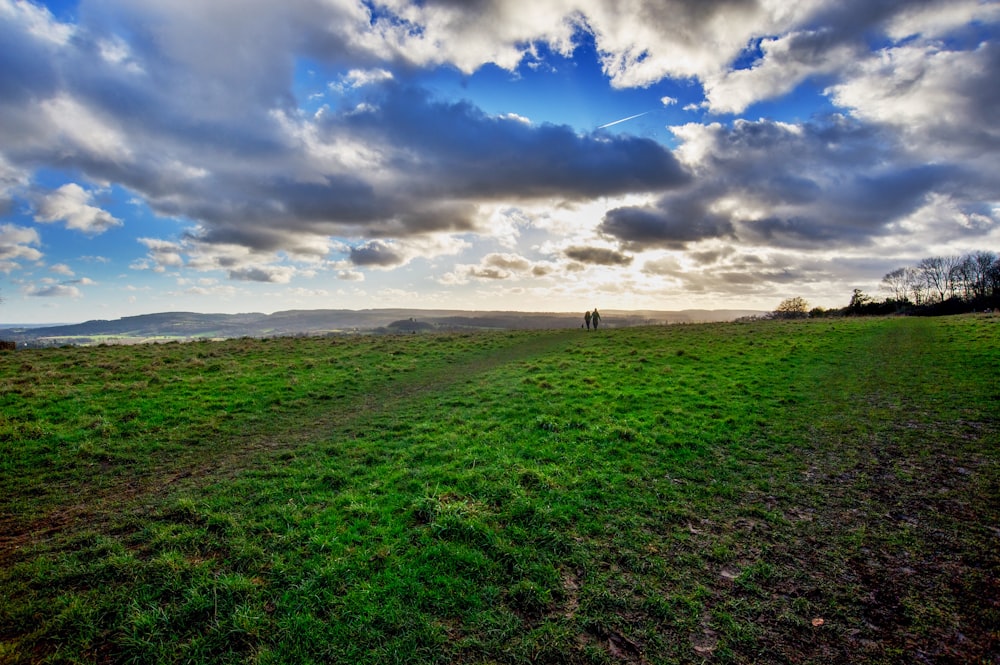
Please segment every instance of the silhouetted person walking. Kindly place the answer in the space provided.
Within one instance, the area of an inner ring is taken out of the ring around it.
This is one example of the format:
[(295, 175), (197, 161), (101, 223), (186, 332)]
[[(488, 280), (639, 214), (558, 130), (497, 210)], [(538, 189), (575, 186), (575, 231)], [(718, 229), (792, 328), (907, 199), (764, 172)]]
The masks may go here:
[(589, 330), (591, 326), (592, 315), (590, 311), (586, 311), (588, 312), (585, 312), (584, 318), (587, 330)]
[(590, 313), (590, 322), (592, 323), (595, 330), (597, 329), (601, 318), (601, 316), (596, 308), (591, 315)]

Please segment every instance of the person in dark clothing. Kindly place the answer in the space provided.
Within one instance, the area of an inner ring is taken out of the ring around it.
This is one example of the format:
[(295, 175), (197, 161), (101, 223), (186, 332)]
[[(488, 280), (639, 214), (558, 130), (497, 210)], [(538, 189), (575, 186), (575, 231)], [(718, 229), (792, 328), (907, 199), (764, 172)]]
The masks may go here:
[(590, 311), (586, 311), (588, 312), (585, 312), (584, 318), (587, 330), (589, 330), (591, 326), (591, 323), (592, 315)]
[(601, 318), (601, 316), (596, 308), (595, 308), (590, 317), (591, 322), (595, 330), (597, 329)]

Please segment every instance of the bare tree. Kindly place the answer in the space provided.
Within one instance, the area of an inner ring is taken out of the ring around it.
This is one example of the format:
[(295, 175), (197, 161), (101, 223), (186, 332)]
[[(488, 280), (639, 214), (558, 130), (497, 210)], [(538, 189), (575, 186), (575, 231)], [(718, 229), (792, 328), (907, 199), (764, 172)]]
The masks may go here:
[(975, 280), (974, 273), (975, 271), (971, 255), (965, 255), (962, 259), (961, 263), (956, 269), (957, 276), (956, 283), (956, 288), (960, 290), (961, 297), (966, 300), (974, 298), (974, 284)]
[(958, 295), (958, 287), (960, 280), (960, 271), (963, 261), (963, 257), (955, 255), (952, 256), (942, 257), (942, 268), (945, 273), (946, 291), (947, 297), (954, 297)]
[(997, 255), (990, 251), (978, 251), (966, 256), (962, 264), (962, 271), (967, 283), (967, 288), (973, 298), (984, 298), (994, 289), (990, 289), (991, 273), (998, 261)]
[(989, 271), (987, 277), (987, 295), (1000, 296), (1000, 259), (996, 259)]
[(907, 267), (905, 276), (907, 291), (912, 296), (911, 299), (914, 304), (921, 305), (925, 303), (927, 290), (920, 271), (912, 267)]
[(948, 291), (949, 285), (949, 265), (943, 257), (930, 257), (921, 260), (916, 267), (927, 289), (937, 296), (937, 301), (941, 302), (945, 300), (945, 296)]
[(897, 301), (901, 301), (906, 300), (909, 287), (907, 276), (907, 268), (898, 268), (888, 273), (883, 277), (882, 282), (883, 287), (892, 294), (892, 298)]

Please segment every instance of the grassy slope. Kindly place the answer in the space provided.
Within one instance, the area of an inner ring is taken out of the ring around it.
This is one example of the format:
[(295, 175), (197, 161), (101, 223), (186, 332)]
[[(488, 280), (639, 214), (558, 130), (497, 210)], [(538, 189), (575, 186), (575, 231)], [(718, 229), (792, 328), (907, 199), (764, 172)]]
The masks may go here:
[(998, 657), (998, 409), (998, 319), (963, 318), (706, 325), (641, 329), (326, 340), (253, 340), (127, 348), (65, 349), (0, 356), (0, 511), (0, 661), (261, 662), (987, 662)]

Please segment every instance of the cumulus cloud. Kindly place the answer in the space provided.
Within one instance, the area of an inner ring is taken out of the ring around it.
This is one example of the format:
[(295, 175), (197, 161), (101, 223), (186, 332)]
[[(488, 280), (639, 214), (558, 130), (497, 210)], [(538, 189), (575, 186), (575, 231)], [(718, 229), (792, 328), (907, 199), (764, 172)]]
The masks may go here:
[(615, 208), (607, 213), (598, 229), (631, 251), (655, 248), (684, 249), (697, 242), (714, 239), (739, 240), (752, 245), (820, 249), (864, 245), (889, 232), (893, 225), (922, 207), (929, 196), (975, 179), (959, 166), (914, 164), (906, 160), (906, 149), (890, 135), (844, 117), (832, 117), (822, 121), (798, 125), (765, 121), (736, 121), (732, 127), (693, 125), (675, 128), (675, 133), (686, 141), (679, 153), (698, 175), (688, 187), (664, 195), (650, 205)]
[(36, 247), (42, 242), (36, 230), (12, 224), (1, 224), (0, 229), (0, 271), (8, 273), (15, 269), (21, 267), (21, 261), (38, 261), (44, 256)]
[(79, 285), (88, 286), (96, 284), (95, 281), (87, 277), (80, 278), (64, 282), (64, 284), (71, 285)]
[(814, 30), (792, 33), (775, 38), (767, 38), (760, 42), (761, 57), (752, 68), (722, 71), (706, 77), (706, 107), (715, 113), (739, 113), (757, 101), (778, 97), (792, 91), (807, 78), (833, 74), (868, 50), (860, 43), (842, 44), (830, 30)]
[(599, 227), (599, 231), (620, 241), (623, 246), (633, 251), (661, 247), (683, 249), (690, 243), (704, 239), (731, 236), (733, 232), (732, 223), (722, 215), (713, 214), (703, 201), (702, 191), (697, 196), (662, 198), (656, 205), (648, 206), (619, 208), (609, 211)]
[(374, 240), (349, 249), (349, 259), (356, 266), (379, 267), (383, 268), (396, 266), (406, 262), (406, 255), (399, 251), (390, 243), (378, 240)]
[(462, 264), (456, 265), (454, 270), (444, 275), (440, 281), (446, 284), (466, 284), (470, 279), (498, 281), (536, 277), (541, 277), (548, 274), (552, 267), (544, 263), (534, 263), (528, 259), (518, 254), (508, 253), (489, 253), (482, 258), (478, 264)]
[(123, 222), (101, 208), (90, 205), (93, 199), (93, 192), (85, 190), (77, 184), (69, 183), (62, 186), (55, 191), (39, 197), (36, 206), (35, 220), (44, 223), (62, 222), (69, 228), (90, 235), (97, 235), (117, 226), (121, 226)]
[(904, 3), (899, 7), (899, 11), (888, 20), (886, 31), (887, 35), (898, 42), (917, 35), (932, 39), (936, 39), (973, 23), (988, 24), (1000, 21), (1000, 5), (994, 2), (982, 2), (978, 0), (949, 0), (945, 2), (930, 2)]
[[(415, 260), (454, 254), (473, 234), (491, 235), (508, 254), (491, 254), (452, 273), (458, 279), (506, 279), (552, 271), (551, 264), (505, 262), (536, 221), (518, 213), (538, 203), (562, 208), (642, 194), (648, 201), (615, 206), (560, 242), (573, 262), (625, 268), (639, 251), (707, 251), (712, 242), (810, 250), (876, 244), (887, 234), (931, 227), (938, 238), (957, 223), (970, 236), (995, 230), (997, 164), (1000, 49), (974, 27), (1000, 22), (997, 4), (972, 0), (767, 2), (739, 0), (556, 0), (527, 6), (518, 0), (451, 1), (269, 0), (169, 3), (158, 0), (109, 0), (81, 5), (79, 25), (64, 24), (31, 2), (0, 2), (0, 214), (9, 211), (39, 165), (57, 166), (89, 183), (121, 185), (163, 216), (192, 220), (197, 229), (175, 240), (142, 239), (147, 254), (133, 263), (135, 269), (223, 271), (232, 279), (284, 283), (316, 266), (333, 266), (341, 278), (356, 279), (364, 269), (391, 269)], [(442, 99), (414, 82), (416, 69), (447, 66), (470, 74), (488, 63), (513, 72), (552, 53), (570, 56), (582, 43), (592, 47), (611, 87), (648, 87), (668, 79), (700, 84), (705, 102), (685, 107), (723, 114), (740, 113), (755, 103), (789, 94), (809, 80), (844, 114), (795, 123), (740, 119), (672, 127), (674, 151), (650, 139), (534, 122), (513, 113), (492, 114), (467, 102)], [(97, 191), (72, 183), (32, 198), (36, 219), (97, 235), (122, 223), (95, 202)], [(41, 259), (39, 238), (11, 225), (0, 227), (0, 270)], [(315, 62), (333, 81), (321, 88), (330, 103), (319, 114), (300, 109), (294, 74), (304, 61)], [(958, 211), (944, 222), (929, 219), (945, 209)], [(339, 252), (344, 265), (326, 261)]]
[(233, 286), (229, 285), (223, 285), (213, 284), (215, 285), (197, 286), (192, 286), (183, 290), (184, 294), (199, 296), (212, 297), (219, 296), (229, 298), (238, 295), (239, 290)]
[(270, 283), (286, 284), (290, 282), (294, 273), (294, 269), (288, 266), (264, 265), (257, 266), (245, 266), (228, 271), (230, 279), (241, 281), (248, 281)]
[(686, 266), (672, 257), (663, 257), (647, 261), (643, 267), (643, 273), (657, 277), (669, 279), (675, 288), (701, 294), (737, 294), (750, 295), (767, 292), (793, 284), (804, 289), (811, 282), (820, 281), (829, 277), (829, 273), (812, 264), (810, 260), (803, 261), (800, 257), (778, 254), (762, 258), (754, 255), (732, 254), (722, 253), (712, 264), (710, 270), (696, 264)]
[(387, 84), (373, 100), (372, 112), (331, 119), (324, 129), (330, 135), (345, 131), (379, 147), (381, 154), (393, 156), (383, 164), (393, 170), (387, 175), (399, 191), (411, 197), (406, 207), (428, 205), (423, 199), (450, 199), (454, 201), (527, 200), (555, 197), (580, 200), (632, 191), (648, 191), (664, 189), (685, 181), (687, 176), (669, 151), (652, 140), (627, 136), (579, 135), (569, 127), (546, 124), (535, 126), (505, 117), (492, 117), (467, 102), (445, 102), (434, 99), (426, 90)]
[(131, 267), (137, 270), (151, 270), (155, 272), (177, 271), (183, 268), (201, 272), (224, 271), (230, 279), (236, 281), (287, 284), (297, 275), (313, 276), (314, 272), (307, 267), (318, 263), (315, 257), (305, 254), (298, 254), (298, 261), (291, 261), (289, 257), (296, 257), (294, 253), (287, 254), (277, 251), (258, 251), (237, 242), (219, 243), (207, 241), (201, 231), (196, 229), (175, 240), (169, 240), (153, 238), (140, 238), (139, 242), (147, 248), (146, 256), (134, 262)]
[(360, 88), (372, 84), (392, 80), (394, 77), (390, 71), (380, 68), (370, 69), (371, 70), (352, 69), (345, 75), (341, 76), (337, 82), (330, 84), (331, 89), (340, 92)]
[(364, 273), (358, 271), (348, 270), (339, 270), (337, 273), (337, 279), (344, 281), (365, 281)]
[(132, 266), (137, 269), (151, 269), (158, 272), (162, 272), (168, 268), (178, 268), (184, 265), (183, 248), (181, 244), (164, 240), (151, 238), (140, 238), (139, 242), (147, 247), (148, 251), (146, 260), (141, 261)]
[(35, 285), (27, 287), (24, 292), (27, 296), (43, 298), (78, 298), (82, 296), (81, 291), (75, 286), (67, 284), (50, 284), (48, 285)]
[(570, 246), (563, 253), (570, 259), (584, 263), (609, 266), (624, 266), (629, 265), (634, 258), (616, 250), (600, 247), (578, 246)]
[(1000, 106), (1000, 86), (995, 85), (1000, 75), (1000, 45), (986, 42), (971, 50), (948, 50), (937, 44), (909, 44), (883, 49), (872, 56), (862, 59), (850, 77), (828, 89), (828, 93), (837, 105), (850, 109), (860, 119), (892, 127), (903, 134), (916, 152), (926, 151), (928, 157), (944, 154), (959, 158), (980, 155), (988, 148), (1000, 148), (1000, 128), (993, 117), (993, 111)]
[[(782, 29), (771, 32), (756, 30), (749, 38), (749, 52), (755, 56), (748, 67), (725, 66), (701, 72), (698, 76), (706, 90), (706, 108), (719, 113), (740, 113), (753, 103), (786, 95), (806, 80), (835, 81), (834, 86), (860, 87), (863, 96), (873, 68), (880, 69), (870, 62), (862, 67), (861, 80), (852, 85), (857, 75), (855, 64), (869, 62), (869, 46), (872, 35), (883, 34), (892, 44), (882, 51), (882, 59), (891, 58), (896, 49), (938, 49), (944, 37), (955, 37), (954, 31), (964, 31), (968, 25), (1000, 22), (1000, 12), (995, 3), (985, 3), (974, 0), (923, 0), (919, 2), (889, 2), (873, 3), (862, 0), (851, 0), (846, 2), (816, 2), (791, 20), (782, 22)], [(890, 97), (900, 90), (887, 79), (906, 82), (915, 74), (902, 61), (892, 64), (882, 63), (881, 85), (873, 85), (872, 89)], [(844, 90), (844, 102), (850, 97), (850, 91)], [(899, 106), (909, 106), (908, 100), (900, 100)]]
[(10, 211), (14, 204), (14, 196), (21, 190), (25, 189), (29, 183), (29, 179), (27, 174), (24, 169), (16, 168), (5, 160), (2, 154), (0, 154), (0, 215), (4, 215)]
[(515, 272), (527, 272), (532, 266), (531, 262), (520, 255), (507, 253), (493, 253), (486, 255), (483, 259), (483, 264), (503, 270)]
[[(81, 170), (95, 180), (116, 182), (140, 195), (160, 215), (193, 219), (203, 226), (202, 242), (215, 244), (240, 243), (255, 251), (300, 251), (303, 237), (314, 250), (322, 237), (403, 237), (445, 231), (458, 233), (482, 229), (476, 208), (485, 201), (580, 200), (637, 190), (658, 190), (684, 180), (685, 174), (668, 150), (649, 139), (579, 135), (569, 127), (531, 124), (514, 115), (492, 116), (467, 103), (437, 100), (427, 91), (398, 81), (385, 67), (350, 68), (339, 85), (357, 101), (315, 116), (300, 114), (290, 93), (293, 59), (302, 54), (347, 62), (394, 62), (396, 28), (360, 4), (327, 5), (304, 0), (276, 9), (268, 3), (223, 4), (177, 13), (158, 2), (109, 2), (82, 15), (91, 22), (76, 40), (49, 49), (36, 71), (29, 66), (7, 73), (9, 85), (25, 93), (0, 102), (12, 120), (0, 128), (0, 144), (11, 162), (56, 163)], [(136, 26), (136, 35), (148, 36), (125, 46), (102, 32), (113, 26)], [(81, 209), (72, 222), (96, 232), (115, 222), (110, 215), (83, 216)], [(81, 190), (65, 190), (56, 198), (85, 206)], [(450, 21), (430, 12), (424, 34)], [(418, 22), (422, 11), (400, 5), (395, 9)], [(53, 200), (39, 218), (54, 219)], [(125, 59), (136, 67), (123, 70)]]

